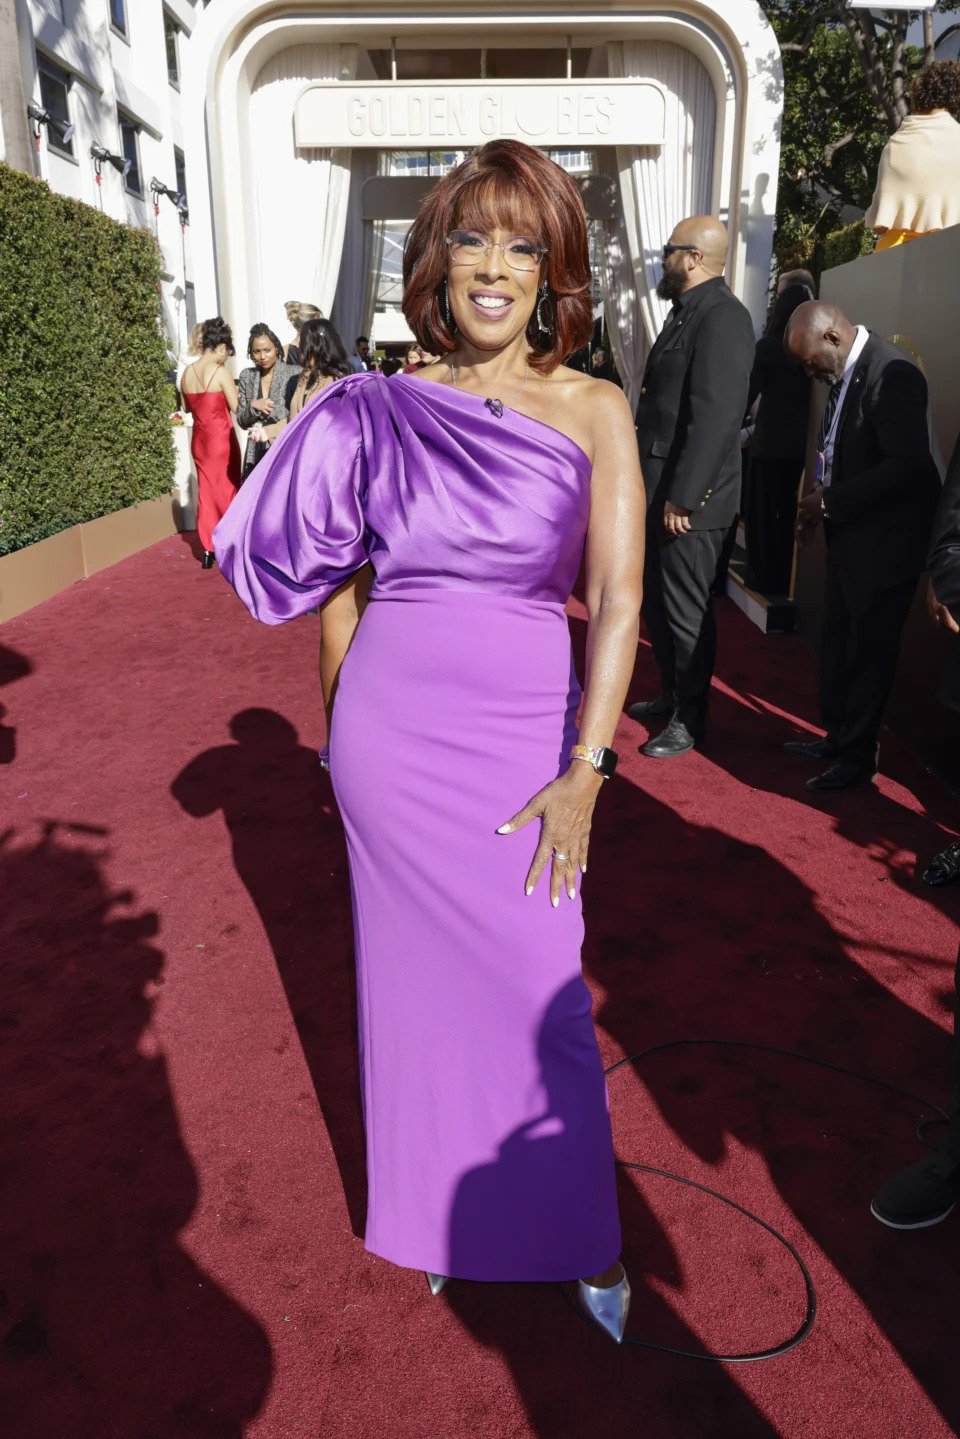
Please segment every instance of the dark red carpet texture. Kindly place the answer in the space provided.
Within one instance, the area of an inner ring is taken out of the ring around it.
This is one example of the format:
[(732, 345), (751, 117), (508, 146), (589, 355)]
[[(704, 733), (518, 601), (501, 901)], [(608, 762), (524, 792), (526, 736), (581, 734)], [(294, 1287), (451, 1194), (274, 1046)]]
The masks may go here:
[[(671, 1048), (612, 1078), (611, 1100), (618, 1153), (715, 1186), (784, 1232), (810, 1264), (821, 1308), (809, 1342), (773, 1362), (727, 1368), (614, 1345), (581, 1322), (554, 1287), (455, 1284), (433, 1300), (423, 1278), (366, 1255), (359, 1240), (364, 1184), (354, 1033), (349, 895), (343, 841), (328, 781), (315, 759), (323, 734), (316, 675), (317, 618), (270, 630), (249, 618), (216, 572), (202, 573), (186, 541), (174, 539), (97, 576), (3, 627), (1, 634), (0, 842), (0, 1436), (8, 1439), (589, 1439), (593, 1436), (938, 1439), (957, 1429), (960, 1217), (914, 1235), (884, 1231), (867, 1212), (871, 1193), (895, 1166), (914, 1157), (919, 1106), (867, 1083), (768, 1054), (709, 1048)], [(795, 640), (765, 638), (724, 604), (709, 747), (673, 763), (640, 759), (641, 728), (625, 720), (618, 738), (623, 773), (601, 794), (587, 884), (587, 965), (606, 1062), (667, 1039), (718, 1036), (802, 1050), (944, 1101), (949, 1048), (949, 990), (960, 895), (924, 890), (915, 863), (940, 847), (958, 812), (890, 741), (878, 787), (816, 802), (801, 785), (813, 768), (779, 749), (816, 719), (814, 664)], [(630, 1332), (679, 1348), (760, 1349), (792, 1335), (805, 1309), (801, 1277), (775, 1240), (713, 1199), (660, 1178), (622, 1174), (626, 1259), (635, 1289)], [(655, 685), (649, 650), (641, 645), (634, 698)]]

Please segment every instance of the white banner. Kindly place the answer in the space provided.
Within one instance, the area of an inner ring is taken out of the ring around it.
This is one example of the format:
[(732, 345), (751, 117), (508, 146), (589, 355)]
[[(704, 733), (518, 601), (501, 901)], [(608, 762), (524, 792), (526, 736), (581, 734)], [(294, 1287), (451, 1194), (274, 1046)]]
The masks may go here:
[(663, 144), (666, 100), (661, 86), (645, 79), (586, 80), (493, 82), (467, 81), (444, 85), (415, 82), (314, 82), (301, 92), (295, 106), (295, 139), (299, 147), (431, 149), (467, 149), (498, 138), (517, 139), (538, 147), (559, 148)]

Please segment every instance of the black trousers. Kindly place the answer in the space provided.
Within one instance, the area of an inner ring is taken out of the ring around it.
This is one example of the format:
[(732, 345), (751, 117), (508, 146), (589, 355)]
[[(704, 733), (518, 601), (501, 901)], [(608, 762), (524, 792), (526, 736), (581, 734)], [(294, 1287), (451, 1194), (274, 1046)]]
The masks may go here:
[(838, 567), (827, 552), (826, 591), (821, 666), (821, 709), (824, 725), (840, 756), (871, 772), (875, 771), (879, 728), (895, 677), (902, 631), (916, 591), (916, 577), (876, 594), (865, 607), (852, 610), (845, 599)]
[(648, 513), (642, 613), (665, 690), (676, 694), (681, 719), (694, 731), (701, 729), (706, 717), (709, 691), (716, 655), (716, 627), (711, 596), (727, 529), (694, 530), (675, 538), (668, 535), (663, 526), (663, 505), (653, 505)]
[(792, 573), (799, 484), (804, 465), (803, 459), (751, 457), (747, 501), (744, 517), (747, 566), (746, 583), (753, 589), (767, 595), (784, 595), (788, 593)]

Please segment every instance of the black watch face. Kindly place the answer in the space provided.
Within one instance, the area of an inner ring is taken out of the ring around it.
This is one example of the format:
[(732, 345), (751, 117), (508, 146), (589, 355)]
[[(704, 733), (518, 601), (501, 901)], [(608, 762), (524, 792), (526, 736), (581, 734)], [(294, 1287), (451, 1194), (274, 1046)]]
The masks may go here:
[(618, 754), (610, 748), (601, 748), (597, 760), (596, 769), (604, 778), (609, 778), (614, 775), (618, 761)]

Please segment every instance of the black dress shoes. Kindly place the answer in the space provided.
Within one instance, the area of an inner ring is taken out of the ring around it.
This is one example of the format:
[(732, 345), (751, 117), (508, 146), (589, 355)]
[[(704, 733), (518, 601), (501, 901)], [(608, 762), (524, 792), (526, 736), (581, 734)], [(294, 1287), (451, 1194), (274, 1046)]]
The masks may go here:
[(875, 772), (862, 768), (851, 760), (839, 759), (823, 773), (810, 779), (806, 783), (807, 790), (816, 793), (839, 792), (873, 780)]
[(205, 570), (209, 570), (213, 568), (215, 560), (215, 553), (204, 549), (202, 557), (202, 568)]
[(677, 706), (675, 696), (669, 691), (651, 700), (638, 702), (630, 706), (626, 712), (629, 717), (640, 722), (645, 722), (649, 719), (660, 718), (670, 718), (674, 713)]
[(826, 736), (818, 739), (807, 741), (790, 741), (784, 744), (783, 748), (785, 753), (795, 756), (807, 758), (819, 759), (833, 758), (836, 754), (836, 749), (833, 743)]
[(934, 856), (922, 875), (922, 881), (929, 886), (936, 887), (948, 884), (960, 877), (960, 841), (959, 839)]
[(702, 738), (702, 732), (696, 734), (675, 714), (663, 731), (640, 748), (640, 753), (648, 757), (659, 758), (667, 758), (679, 756), (693, 749)]
[(878, 1191), (870, 1206), (873, 1216), (888, 1227), (905, 1230), (930, 1227), (939, 1223), (949, 1215), (960, 1198), (960, 1178), (945, 1180), (937, 1174), (937, 1157), (929, 1156), (899, 1171)]

